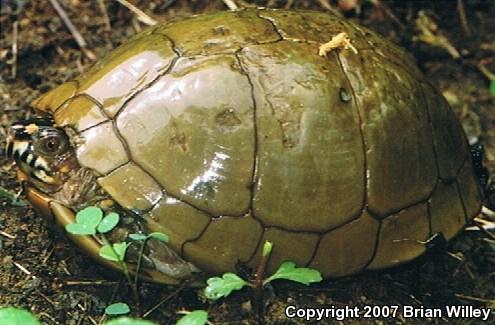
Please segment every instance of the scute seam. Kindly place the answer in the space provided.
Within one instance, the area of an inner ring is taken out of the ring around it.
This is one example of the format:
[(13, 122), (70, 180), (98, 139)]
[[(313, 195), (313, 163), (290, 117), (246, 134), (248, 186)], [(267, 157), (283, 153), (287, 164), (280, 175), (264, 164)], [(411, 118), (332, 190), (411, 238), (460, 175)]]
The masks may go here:
[[(367, 176), (368, 168), (368, 158), (366, 152), (368, 147), (365, 139), (362, 119), (361, 112), (361, 108), (357, 100), (357, 96), (355, 90), (343, 65), (339, 53), (334, 52), (335, 57), (340, 69), (343, 74), (352, 94), (353, 108), (356, 112), (358, 120), (359, 126), (359, 133), (361, 138), (363, 159), (363, 196), (360, 210), (360, 213), (357, 218), (351, 218), (354, 220), (358, 218), (363, 214), (366, 209), (368, 198), (369, 180)], [(350, 221), (346, 222), (349, 223)]]
[(313, 250), (313, 252), (310, 258), (306, 264), (303, 266), (308, 267), (310, 266), (316, 256), (321, 242), (323, 237), (326, 234), (320, 233), (322, 234), (316, 234), (318, 235), (318, 239), (315, 246)]
[(376, 256), (378, 250), (380, 234), (382, 229), (382, 220), (379, 220), (378, 228), (376, 233), (375, 238), (374, 248), (372, 253), (368, 262), (364, 264), (362, 268), (358, 271), (355, 273), (362, 272), (364, 269), (365, 271), (368, 267), (373, 261)]

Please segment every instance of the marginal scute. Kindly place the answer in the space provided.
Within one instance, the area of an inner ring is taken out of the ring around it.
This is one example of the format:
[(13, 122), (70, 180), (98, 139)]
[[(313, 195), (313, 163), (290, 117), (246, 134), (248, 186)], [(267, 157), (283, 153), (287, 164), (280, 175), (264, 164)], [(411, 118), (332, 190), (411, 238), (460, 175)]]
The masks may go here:
[(122, 45), (110, 53), (79, 78), (79, 93), (83, 93), (92, 97), (100, 103), (107, 115), (111, 117), (115, 116), (127, 99), (148, 86), (154, 80), (164, 73), (171, 65), (176, 56), (172, 49), (172, 44), (167, 38), (161, 35), (150, 35), (144, 34)]
[(99, 106), (90, 98), (84, 95), (79, 95), (74, 97), (73, 97), (60, 107), (54, 114), (54, 119), (57, 126), (62, 127), (69, 126), (80, 132), (103, 122), (109, 120), (102, 112)]
[(481, 188), (478, 181), (477, 177), (474, 172), (470, 159), (467, 159), (465, 163), (462, 167), (458, 175), (457, 180), (459, 187), (460, 192), (464, 206), (466, 214), (466, 221), (470, 220), (477, 216), (481, 210), (482, 195)]
[(399, 213), (389, 216), (381, 221), (381, 225), (378, 237), (378, 244), (374, 258), (367, 269), (377, 269), (397, 265), (409, 261), (423, 253), (426, 249), (425, 244), (430, 235), (427, 205), (426, 203), (420, 203), (400, 211)]
[[(129, 101), (125, 108), (117, 118), (117, 126), (128, 144), (133, 159), (156, 179), (169, 194), (215, 216), (226, 215), (239, 216), (245, 214), (249, 207), (251, 196), (249, 188), (254, 166), (254, 147), (253, 102), (249, 92), (250, 87), (247, 77), (243, 74), (233, 54), (192, 58), (180, 58), (171, 72)], [(218, 127), (218, 115), (226, 112), (235, 116), (236, 123), (227, 129)]]
[(353, 221), (338, 228), (330, 231), (322, 236), (315, 255), (309, 266), (310, 267), (320, 270), (325, 277), (339, 277), (355, 273), (361, 271), (370, 261), (374, 253), (379, 227), (379, 221), (373, 218), (365, 211), (358, 219)]
[(276, 41), (279, 37), (272, 27), (269, 22), (258, 17), (256, 11), (246, 10), (247, 11), (221, 12), (214, 15), (192, 17), (173, 24), (169, 24), (157, 28), (153, 33), (161, 33), (170, 37), (173, 41), (176, 49), (183, 55), (201, 55), (223, 53), (233, 53), (249, 43), (263, 43)]
[(442, 95), (435, 90), (429, 83), (422, 83), (421, 85), (429, 112), (437, 161), (438, 161), (439, 171), (441, 179), (448, 181), (455, 179), (462, 165), (469, 155), (469, 150), (466, 138), (461, 125), (450, 107)]
[(264, 232), (260, 247), (258, 247), (256, 253), (249, 263), (252, 268), (255, 270), (260, 261), (262, 250), (262, 246), (265, 241), (270, 241), (273, 245), (272, 251), (266, 269), (266, 275), (275, 272), (282, 262), (289, 260), (296, 263), (297, 266), (306, 266), (313, 255), (317, 245), (319, 236), (313, 233), (295, 232), (290, 232), (285, 230), (269, 227)]
[(366, 150), (367, 174), (368, 181), (367, 200), (371, 212), (382, 217), (399, 210), (404, 207), (426, 199), (429, 197), (437, 181), (438, 176), (428, 112), (419, 83), (415, 77), (407, 73), (399, 66), (392, 64), (384, 64), (383, 59), (372, 51), (362, 51), (359, 56), (346, 52), (339, 54), (340, 61), (356, 96), (362, 122), (362, 129)]
[(431, 221), (431, 234), (442, 233), (445, 239), (449, 240), (457, 234), (462, 229), (466, 222), (465, 215), (460, 194), (457, 187), (457, 183), (454, 181), (447, 183), (440, 181), (435, 189), (429, 202)]
[(243, 217), (222, 217), (213, 219), (199, 239), (185, 243), (183, 251), (183, 257), (202, 269), (214, 274), (218, 274), (227, 270), (234, 270), (238, 262), (247, 262), (255, 252), (262, 235), (262, 227), (250, 214)]
[(245, 47), (238, 55), (243, 66), (252, 80), (256, 107), (258, 168), (253, 203), (254, 215), (268, 226), (277, 226), (294, 231), (322, 232), (346, 223), (359, 215), (363, 207), (365, 194), (364, 152), (357, 110), (354, 99), (344, 103), (340, 98), (340, 88), (351, 89), (334, 55), (328, 58), (309, 55), (312, 47), (308, 44), (282, 41), (277, 43)]
[(114, 130), (112, 122), (107, 122), (91, 128), (81, 133), (78, 139), (73, 139), (76, 143), (76, 155), (81, 166), (92, 169), (99, 175), (104, 175), (118, 167), (124, 164), (129, 160), (124, 147)]
[(57, 87), (42, 95), (32, 102), (31, 105), (34, 108), (41, 111), (45, 111), (54, 112), (67, 100), (73, 96), (77, 92), (78, 86), (77, 81), (70, 81), (65, 83), (64, 83)]
[(163, 196), (162, 190), (158, 184), (147, 174), (140, 168), (131, 162), (124, 165), (116, 169), (106, 176), (98, 178), (99, 185), (123, 208), (131, 211), (140, 212), (150, 210)]
[(175, 251), (180, 253), (184, 242), (197, 238), (205, 228), (210, 220), (209, 216), (204, 213), (181, 201), (165, 194), (161, 200), (155, 206), (150, 212), (145, 215), (146, 224), (151, 232), (161, 232), (167, 234), (170, 239), (168, 243)]

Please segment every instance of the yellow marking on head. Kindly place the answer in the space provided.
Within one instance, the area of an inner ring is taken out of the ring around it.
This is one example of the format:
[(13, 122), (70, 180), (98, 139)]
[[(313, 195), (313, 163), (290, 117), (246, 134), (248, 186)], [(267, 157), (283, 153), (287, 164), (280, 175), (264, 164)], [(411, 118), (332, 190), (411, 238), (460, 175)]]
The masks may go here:
[(37, 124), (32, 123), (26, 126), (25, 127), (26, 132), (29, 134), (33, 134), (37, 132), (38, 132), (39, 128)]

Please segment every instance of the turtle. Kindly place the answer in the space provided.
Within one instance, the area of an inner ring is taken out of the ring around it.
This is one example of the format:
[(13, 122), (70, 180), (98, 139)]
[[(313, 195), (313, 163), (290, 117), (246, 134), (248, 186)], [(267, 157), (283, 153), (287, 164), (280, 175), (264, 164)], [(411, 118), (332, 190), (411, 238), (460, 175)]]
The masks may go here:
[[(29, 200), (50, 222), (63, 226), (73, 222), (77, 211), (91, 205), (118, 212), (124, 216), (114, 232), (115, 238), (125, 240), (130, 233), (163, 232), (171, 238), (168, 243), (150, 240), (143, 275), (152, 281), (173, 284), (198, 276), (255, 267), (260, 257), (260, 245), (267, 240), (273, 243), (273, 251), (267, 266), (269, 272), (286, 260), (319, 270), (327, 279), (400, 265), (424, 253), (432, 237), (453, 238), (480, 211), (483, 195), (472, 163), (469, 146), (460, 123), (442, 95), (425, 78), (408, 53), (374, 32), (329, 13), (258, 8), (201, 15), (157, 24), (132, 37), (78, 77), (46, 93), (32, 103), (38, 117), (13, 124), (8, 137), (7, 154), (15, 159)], [(101, 263), (117, 268), (115, 264), (97, 256), (102, 243), (92, 236), (69, 236), (81, 249)], [(320, 48), (340, 34), (349, 41), (322, 53)]]

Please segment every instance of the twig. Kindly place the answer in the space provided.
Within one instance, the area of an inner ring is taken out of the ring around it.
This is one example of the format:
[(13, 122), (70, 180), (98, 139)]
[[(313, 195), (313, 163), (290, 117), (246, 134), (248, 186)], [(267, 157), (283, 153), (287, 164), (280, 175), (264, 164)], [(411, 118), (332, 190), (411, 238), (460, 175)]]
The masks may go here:
[(457, 9), (459, 13), (459, 17), (465, 36), (471, 36), (471, 32), (468, 24), (466, 14), (464, 5), (463, 0), (457, 0)]
[[(77, 304), (77, 308), (78, 306), (80, 310), (81, 309), (82, 313), (83, 311), (85, 315), (88, 310), (87, 308), (84, 308), (84, 306), (80, 304)], [(99, 325), (98, 324), (91, 316), (87, 315), (88, 319), (95, 325)]]
[(495, 58), (490, 57), (490, 58), (483, 59), (478, 62), (477, 66), (480, 72), (489, 80), (495, 80), (495, 73), (491, 72), (485, 65), (489, 64)]
[(81, 49), (84, 54), (92, 61), (96, 60), (95, 54), (87, 48), (87, 44), (85, 40), (81, 34), (77, 29), (72, 23), (70, 19), (67, 15), (65, 11), (58, 2), (57, 0), (49, 0), (49, 1), (53, 7), (57, 12), (57, 13), (61, 18), (66, 26), (69, 30), (78, 45)]
[(158, 24), (156, 20), (152, 18), (141, 10), (127, 1), (128, 0), (114, 0), (116, 1), (127, 8), (135, 14), (137, 15), (138, 20), (145, 24), (150, 26)]
[(55, 324), (60, 324), (57, 320), (50, 315), (44, 312), (40, 312), (39, 314), (38, 312), (38, 316), (43, 317), (45, 317), (51, 321)]
[(57, 306), (57, 304), (49, 298), (39, 290), (36, 290), (37, 295), (38, 294), (44, 299), (51, 305), (56, 308)]
[(18, 27), (19, 23), (17, 19), (13, 24), (13, 31), (12, 54), (12, 58), (11, 63), (12, 61), (12, 67), (11, 74), (13, 79), (17, 78), (16, 77), (17, 66), (18, 46)]
[(294, 2), (294, 0), (288, 0), (284, 7), (284, 9), (290, 9), (292, 6)]
[(159, 307), (166, 302), (177, 295), (177, 294), (185, 288), (189, 282), (187, 281), (185, 281), (181, 283), (181, 284), (175, 291), (168, 295), (158, 303), (147, 311), (140, 317), (145, 318), (148, 316), (153, 312)]
[(99, 8), (102, 13), (105, 24), (105, 29), (108, 31), (112, 30), (111, 29), (111, 23), (108, 14), (108, 12), (105, 5), (104, 0), (97, 0)]
[(13, 262), (14, 265), (24, 273), (29, 276), (33, 277), (34, 279), (34, 277), (30, 271), (28, 270), (23, 266), (16, 262)]
[(341, 13), (333, 8), (328, 1), (329, 0), (318, 0), (318, 2), (322, 8), (323, 8), (329, 11), (335, 15), (339, 17), (343, 16), (342, 15)]
[(386, 14), (403, 30), (406, 28), (404, 24), (399, 20), (390, 8), (386, 5), (382, 3), (379, 4)]
[(0, 235), (1, 235), (10, 239), (14, 239), (17, 237), (15, 236), (0, 230)]
[(228, 10), (235, 10), (239, 9), (239, 8), (236, 3), (232, 0), (222, 0), (225, 5), (230, 9)]
[(430, 45), (443, 48), (451, 55), (453, 59), (459, 59), (461, 56), (459, 52), (450, 42), (445, 35), (442, 34), (437, 25), (423, 10), (418, 12), (418, 16), (415, 22), (416, 26), (419, 31), (419, 35), (413, 37), (413, 41), (421, 41)]
[(115, 281), (100, 280), (86, 281), (81, 281), (74, 280), (76, 281), (66, 281), (61, 285), (66, 286), (93, 286), (114, 285), (118, 283)]
[(465, 295), (461, 294), (455, 294), (456, 297), (462, 299), (462, 300), (473, 301), (487, 303), (493, 303), (494, 301), (495, 300), (486, 299), (470, 296)]

